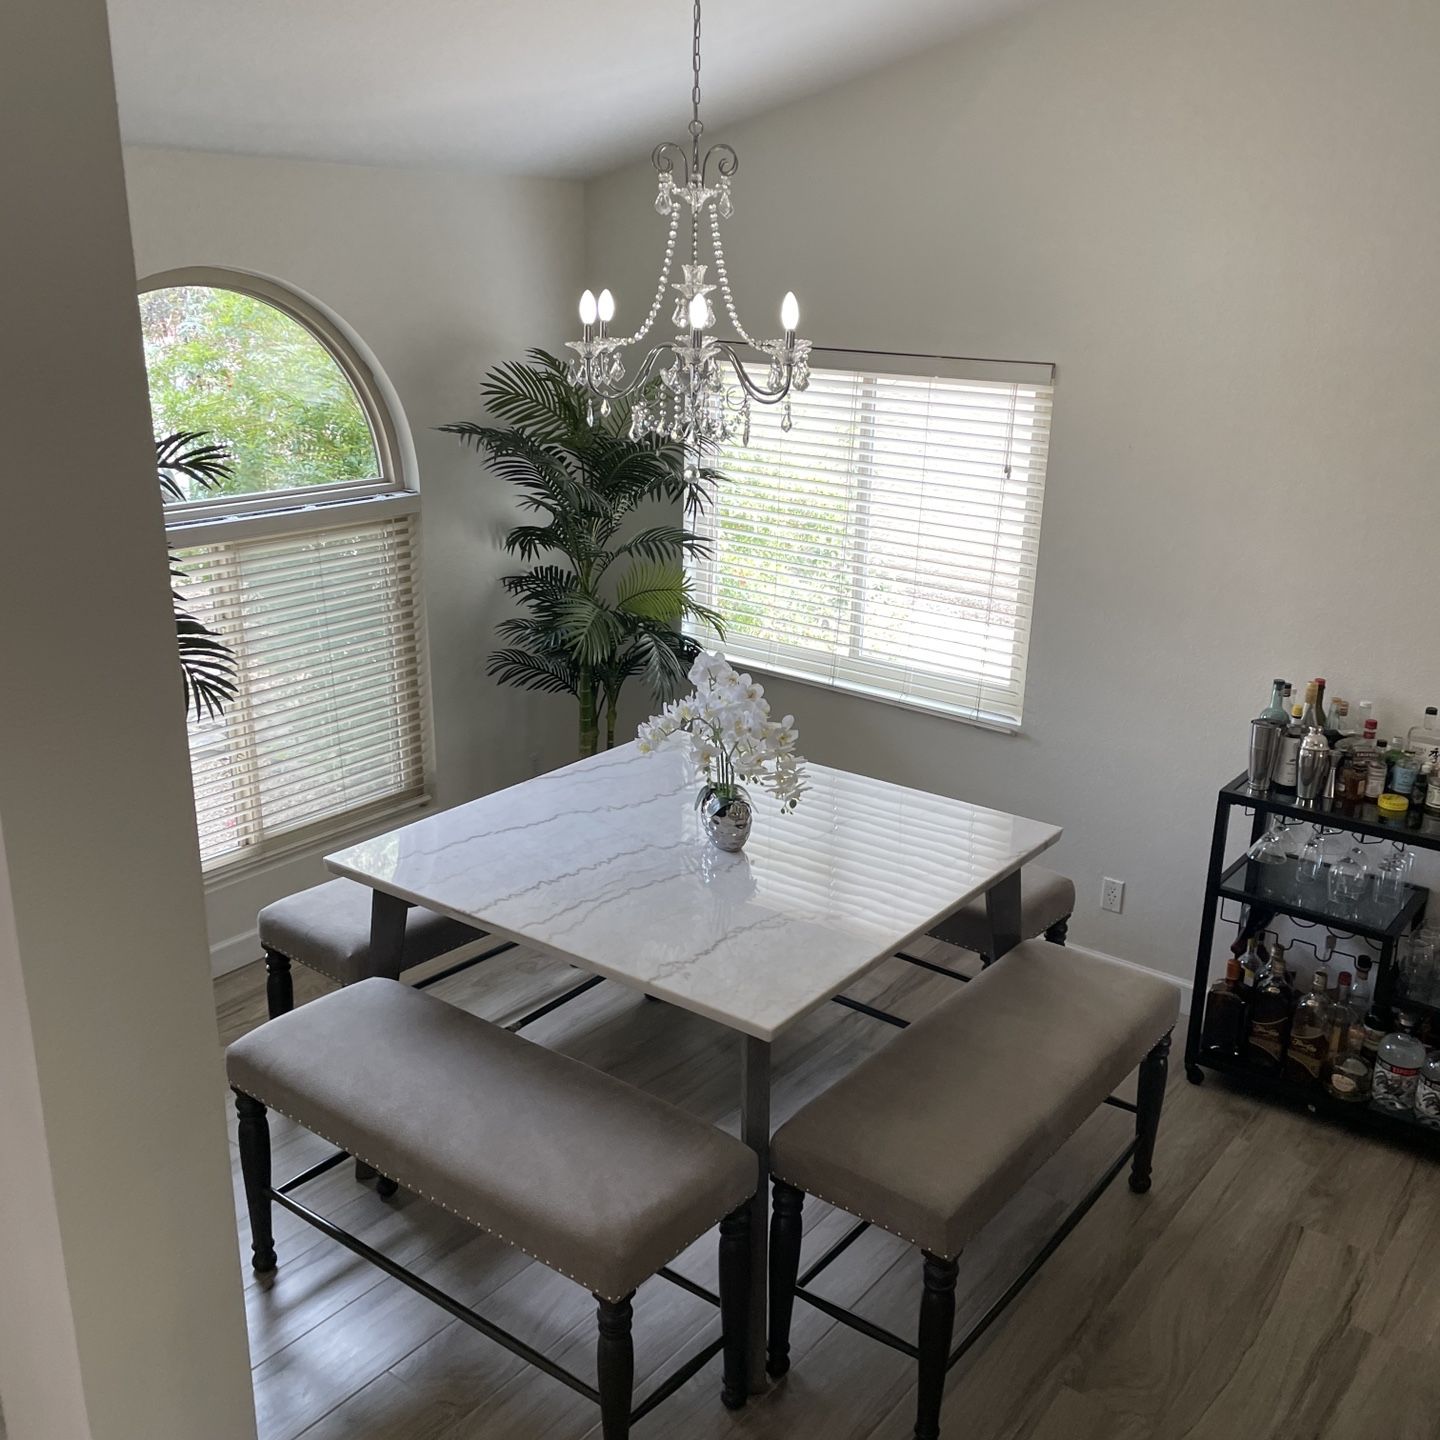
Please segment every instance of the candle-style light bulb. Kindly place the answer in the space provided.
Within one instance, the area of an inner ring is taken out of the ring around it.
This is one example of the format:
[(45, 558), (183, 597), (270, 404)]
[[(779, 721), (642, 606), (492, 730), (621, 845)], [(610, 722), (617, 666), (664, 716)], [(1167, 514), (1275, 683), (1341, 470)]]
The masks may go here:
[(586, 289), (583, 293), (579, 303), (579, 316), (583, 325), (587, 327), (594, 325), (597, 315), (597, 302), (592, 290)]
[(787, 292), (784, 297), (780, 309), (780, 316), (782, 328), (787, 332), (793, 332), (798, 329), (799, 317), (799, 307), (797, 298), (793, 292)]
[(607, 324), (613, 319), (615, 312), (615, 301), (611, 291), (606, 287), (600, 293), (597, 304), (598, 318), (602, 324)]
[(699, 331), (704, 329), (706, 325), (708, 308), (704, 295), (697, 295), (689, 301), (688, 313), (689, 323), (692, 330)]

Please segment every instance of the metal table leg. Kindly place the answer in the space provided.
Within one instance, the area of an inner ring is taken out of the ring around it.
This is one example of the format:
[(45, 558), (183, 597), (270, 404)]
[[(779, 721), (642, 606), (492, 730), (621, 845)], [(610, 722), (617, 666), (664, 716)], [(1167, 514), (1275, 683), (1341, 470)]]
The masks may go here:
[(765, 1367), (766, 1348), (769, 1163), (768, 1157), (771, 1126), (771, 1043), (742, 1035), (741, 1068), (741, 1139), (755, 1151), (759, 1160), (759, 1182), (751, 1210), (750, 1244), (751, 1284), (749, 1319), (749, 1393), (758, 1394), (767, 1387)]
[(402, 969), (407, 910), (411, 907), (408, 902), (379, 890), (373, 890), (369, 956), (369, 974), (398, 980)]
[[(378, 890), (372, 890), (372, 910), (369, 955), (369, 975), (399, 979), (403, 962), (403, 946), (409, 902)], [(355, 1161), (356, 1180), (367, 1181), (376, 1177), (373, 1168), (360, 1160)]]
[(986, 891), (986, 907), (991, 939), (988, 959), (993, 962), (1018, 945), (1021, 939), (1021, 872), (1017, 869)]

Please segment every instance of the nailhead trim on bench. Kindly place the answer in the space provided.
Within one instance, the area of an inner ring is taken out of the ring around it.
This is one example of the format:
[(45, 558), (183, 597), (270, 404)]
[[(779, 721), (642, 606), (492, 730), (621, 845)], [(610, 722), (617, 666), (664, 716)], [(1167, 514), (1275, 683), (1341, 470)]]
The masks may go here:
[[(481, 1223), (471, 1216), (397, 1176), (387, 1176), (403, 1188), (467, 1222), (483, 1233), (488, 1234), (612, 1303), (617, 1303), (624, 1298), (623, 1294), (609, 1295), (593, 1288), (586, 1281), (552, 1261), (520, 1244), (493, 1227)], [(259, 1103), (290, 1120), (380, 1173), (382, 1169), (374, 1160), (357, 1152), (344, 1142), (319, 1130), (283, 1108), (247, 1091), (239, 1091)], [(754, 1192), (745, 1192), (717, 1214), (715, 1219), (698, 1231), (675, 1252), (676, 1257), (703, 1236)]]

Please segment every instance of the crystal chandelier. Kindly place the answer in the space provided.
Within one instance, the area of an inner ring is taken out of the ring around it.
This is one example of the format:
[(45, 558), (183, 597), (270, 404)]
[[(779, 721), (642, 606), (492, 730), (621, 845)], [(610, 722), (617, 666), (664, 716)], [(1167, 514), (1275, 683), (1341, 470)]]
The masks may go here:
[[(634, 333), (620, 338), (609, 334), (616, 307), (611, 291), (603, 288), (598, 298), (587, 288), (580, 300), (581, 340), (567, 342), (577, 357), (570, 365), (570, 378), (589, 393), (588, 419), (608, 415), (615, 400), (631, 401), (631, 436), (654, 435), (679, 441), (698, 453), (734, 436), (748, 444), (752, 403), (784, 406), (781, 427), (790, 430), (790, 394), (808, 385), (810, 343), (796, 337), (800, 309), (793, 293), (786, 294), (780, 308), (781, 339), (757, 340), (742, 325), (730, 284), (720, 233), (721, 222), (733, 214), (732, 183), (739, 161), (732, 147), (717, 143), (701, 154), (701, 5), (694, 4), (693, 84), (689, 150), (681, 142), (663, 142), (651, 153), (658, 180), (655, 210), (669, 222), (665, 250), (654, 298), (644, 321)], [(659, 317), (668, 289), (676, 292), (670, 321), (679, 332), (652, 347), (629, 378), (621, 352), (645, 339)], [(769, 361), (763, 382), (750, 372), (733, 342), (715, 337), (715, 295), (717, 290), (739, 341)], [(689, 222), (689, 260), (680, 264), (681, 279), (672, 279), (682, 218)]]

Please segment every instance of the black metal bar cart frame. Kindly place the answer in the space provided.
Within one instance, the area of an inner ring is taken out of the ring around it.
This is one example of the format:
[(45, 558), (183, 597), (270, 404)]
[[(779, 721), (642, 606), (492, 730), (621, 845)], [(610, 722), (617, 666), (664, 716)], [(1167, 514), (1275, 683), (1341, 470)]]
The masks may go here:
[[(1277, 1076), (1265, 1075), (1227, 1057), (1202, 1052), (1204, 1008), (1212, 971), (1216, 925), (1222, 903), (1228, 899), (1246, 907), (1264, 907), (1278, 915), (1372, 942), (1380, 949), (1373, 999), (1384, 1014), (1393, 1012), (1397, 975), (1396, 959), (1401, 939), (1423, 922), (1430, 893), (1423, 887), (1407, 886), (1403, 898), (1383, 915), (1370, 906), (1360, 917), (1339, 914), (1324, 897), (1299, 897), (1294, 888), (1292, 866), (1262, 865), (1247, 858), (1249, 846), (1262, 835), (1274, 815), (1356, 835), (1364, 840), (1390, 840), (1421, 850), (1440, 852), (1440, 817), (1422, 814), (1393, 819), (1381, 815), (1373, 801), (1349, 802), (1326, 798), (1304, 803), (1291, 793), (1274, 789), (1252, 794), (1242, 774), (1218, 792), (1184, 1057), (1186, 1074), (1192, 1083), (1202, 1084), (1206, 1068), (1233, 1077), (1257, 1092), (1304, 1104), (1316, 1114), (1414, 1138), (1426, 1136), (1440, 1144), (1440, 1133), (1425, 1130), (1404, 1117), (1335, 1101)], [(1232, 822), (1237, 813), (1250, 816), (1249, 838), (1238, 858), (1229, 859)]]

